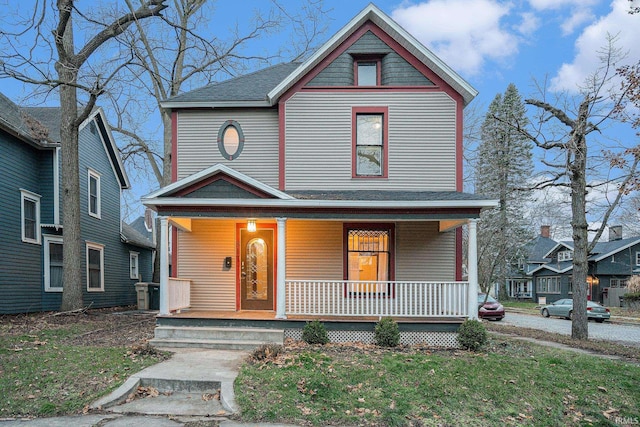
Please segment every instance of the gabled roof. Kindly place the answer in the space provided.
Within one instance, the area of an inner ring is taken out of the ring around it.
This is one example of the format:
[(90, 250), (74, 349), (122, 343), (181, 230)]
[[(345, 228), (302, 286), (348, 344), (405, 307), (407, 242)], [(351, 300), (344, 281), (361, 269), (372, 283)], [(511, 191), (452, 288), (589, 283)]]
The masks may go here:
[(589, 260), (597, 262), (623, 250), (625, 250), (635, 245), (640, 244), (640, 237), (637, 236), (624, 239), (617, 240), (605, 242), (601, 242), (597, 243), (591, 253)]
[(213, 83), (204, 87), (187, 92), (170, 98), (160, 104), (165, 108), (173, 108), (177, 107), (184, 108), (241, 106), (248, 107), (266, 107), (271, 106), (267, 99), (267, 94), (297, 68), (301, 64), (298, 62), (278, 64), (252, 73), (236, 77), (225, 81)]
[(465, 106), (479, 93), (452, 69), (393, 20), (373, 4), (369, 4), (355, 17), (303, 63), (294, 62), (275, 65), (252, 73), (216, 83), (178, 95), (160, 103), (165, 108), (262, 107), (267, 107), (276, 105), (281, 96), (321, 62), (369, 20), (384, 31), (401, 46), (423, 63), (433, 72), (462, 96)]
[(546, 256), (552, 248), (556, 247), (557, 243), (556, 241), (548, 237), (544, 237), (539, 235), (533, 240), (529, 243), (528, 248), (528, 254), (527, 263), (544, 263), (550, 261)]
[(143, 199), (151, 199), (173, 195), (183, 190), (187, 189), (217, 175), (225, 175), (235, 180), (255, 189), (264, 194), (279, 199), (293, 199), (289, 195), (237, 171), (222, 164), (217, 164), (181, 180), (175, 182), (144, 197)]
[(124, 222), (122, 222), (121, 225), (122, 229), (121, 234), (121, 240), (125, 243), (145, 248), (155, 249), (155, 245), (150, 239), (143, 235), (132, 227)]
[(544, 257), (547, 258), (553, 253), (564, 248), (565, 249), (572, 250), (574, 249), (572, 241), (560, 241), (562, 242), (558, 242), (552, 247), (544, 254)]
[[(31, 128), (33, 124), (40, 124), (46, 127), (47, 126), (39, 122), (33, 115), (29, 114), (28, 109), (20, 107), (0, 92), (0, 127), (14, 136), (24, 141), (37, 148), (52, 148), (58, 145), (44, 138), (35, 137)], [(30, 127), (29, 120), (34, 122)]]
[[(89, 116), (79, 127), (80, 133), (90, 123), (95, 120), (106, 153), (110, 161), (113, 171), (119, 182), (122, 189), (126, 189), (130, 188), (130, 183), (123, 164), (104, 112), (99, 106), (93, 110)], [(25, 109), (50, 130), (50, 138), (57, 142), (62, 143), (60, 135), (60, 107), (30, 107)]]
[(268, 98), (271, 104), (275, 104), (279, 98), (301, 78), (317, 65), (331, 52), (335, 49), (360, 27), (369, 20), (379, 27), (403, 47), (412, 54), (459, 93), (463, 96), (465, 106), (479, 93), (475, 89), (452, 69), (410, 34), (377, 7), (370, 3), (356, 16), (308, 59), (268, 94)]

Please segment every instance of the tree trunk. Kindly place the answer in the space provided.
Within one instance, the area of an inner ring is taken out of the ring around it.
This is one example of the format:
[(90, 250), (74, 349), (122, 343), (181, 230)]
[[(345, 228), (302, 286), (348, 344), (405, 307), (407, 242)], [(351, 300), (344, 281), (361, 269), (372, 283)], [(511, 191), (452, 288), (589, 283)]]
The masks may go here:
[(587, 295), (588, 247), (588, 226), (586, 218), (586, 176), (587, 146), (585, 134), (588, 117), (587, 110), (590, 102), (586, 97), (581, 104), (575, 127), (570, 138), (568, 156), (574, 156), (573, 161), (569, 162), (569, 170), (571, 177), (572, 230), (574, 247), (573, 262), (573, 297), (572, 338), (582, 340), (588, 340)]
[[(76, 89), (73, 85), (77, 79), (77, 66), (62, 58), (56, 64), (55, 68), (61, 81), (70, 84), (62, 84), (59, 89), (61, 118), (60, 129), (62, 164), (61, 176), (63, 216), (63, 257), (64, 261), (63, 278), (63, 291), (60, 311), (71, 311), (83, 308), (82, 260), (82, 245), (80, 221), (80, 195), (78, 137), (78, 127), (75, 122), (77, 117), (77, 96)], [(71, 21), (68, 22), (64, 37), (64, 44), (66, 52), (73, 52), (73, 37)]]
[(171, 113), (169, 109), (160, 108), (160, 110), (163, 126), (164, 155), (163, 160), (163, 181), (159, 183), (161, 188), (171, 183), (172, 179), (172, 128), (173, 130)]

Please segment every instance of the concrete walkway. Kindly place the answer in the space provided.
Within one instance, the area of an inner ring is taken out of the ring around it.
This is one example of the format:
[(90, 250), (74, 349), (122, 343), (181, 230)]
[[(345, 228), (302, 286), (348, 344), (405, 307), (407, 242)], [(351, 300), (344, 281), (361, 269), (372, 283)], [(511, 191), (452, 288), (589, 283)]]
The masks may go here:
[[(260, 426), (283, 427), (296, 427), (281, 424), (249, 423), (239, 423), (226, 418), (239, 410), (235, 401), (233, 385), (240, 366), (250, 352), (243, 351), (173, 348), (168, 350), (174, 353), (170, 359), (147, 368), (132, 376), (121, 386), (113, 392), (91, 405), (95, 413), (79, 416), (0, 421), (0, 427), (24, 426), (29, 427), (94, 427), (119, 427), (143, 425), (151, 427), (168, 427), (185, 426), (256, 427)], [(137, 391), (139, 387), (151, 387), (161, 393), (154, 397), (137, 398), (126, 402), (131, 394)]]

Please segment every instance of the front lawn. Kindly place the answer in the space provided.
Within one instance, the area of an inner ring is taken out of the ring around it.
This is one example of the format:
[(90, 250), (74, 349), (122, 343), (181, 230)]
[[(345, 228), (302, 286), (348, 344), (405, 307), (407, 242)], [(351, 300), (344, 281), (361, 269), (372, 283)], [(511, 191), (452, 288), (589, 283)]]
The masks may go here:
[(0, 317), (0, 418), (64, 415), (82, 412), (85, 407), (99, 397), (111, 391), (121, 384), (132, 374), (165, 358), (164, 354), (156, 352), (141, 343), (156, 322), (152, 316), (143, 317), (124, 314), (115, 314), (108, 310), (95, 310), (88, 313), (71, 316), (55, 316), (50, 313), (41, 313)]
[(460, 426), (530, 425), (535, 426), (619, 425), (625, 420), (640, 420), (640, 367), (635, 364), (616, 362), (494, 336), (483, 353), (409, 348), (391, 350), (362, 345), (349, 347), (344, 345), (310, 346), (289, 343), (281, 355), (243, 366), (235, 385), (237, 401), (241, 408), (243, 421), (284, 422), (305, 425), (425, 426), (431, 425)]

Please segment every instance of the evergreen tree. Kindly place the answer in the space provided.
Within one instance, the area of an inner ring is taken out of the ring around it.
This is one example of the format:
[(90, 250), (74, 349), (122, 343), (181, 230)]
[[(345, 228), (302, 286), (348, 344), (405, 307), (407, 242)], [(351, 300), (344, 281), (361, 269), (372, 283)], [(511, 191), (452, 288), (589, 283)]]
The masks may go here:
[(478, 267), (479, 283), (482, 290), (486, 292), (493, 283), (500, 283), (500, 293), (506, 296), (506, 279), (512, 266), (517, 264), (518, 259), (524, 256), (522, 247), (531, 237), (524, 210), (526, 200), (531, 196), (531, 192), (526, 190), (532, 171), (532, 143), (516, 129), (529, 125), (524, 104), (515, 85), (510, 84), (504, 94), (498, 94), (491, 103), (481, 128), (481, 137), (476, 168), (476, 192), (485, 196), (499, 200), (499, 207), (483, 212), (478, 225)]

